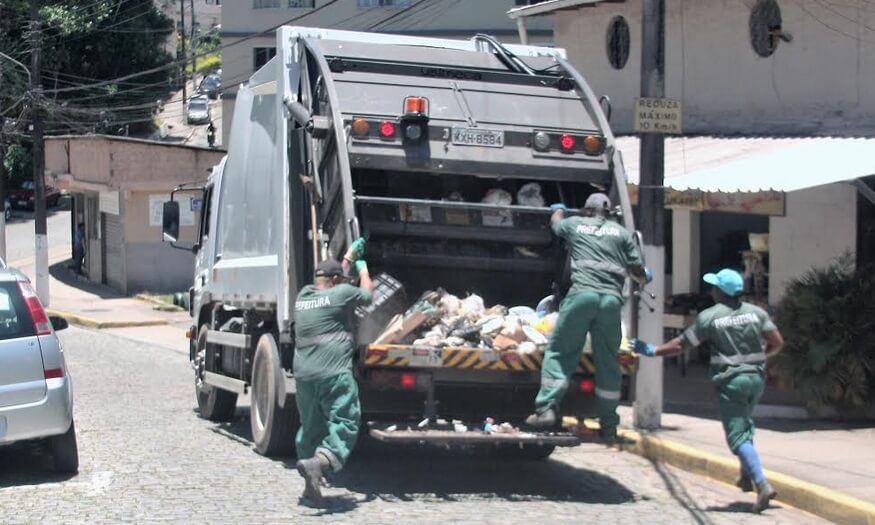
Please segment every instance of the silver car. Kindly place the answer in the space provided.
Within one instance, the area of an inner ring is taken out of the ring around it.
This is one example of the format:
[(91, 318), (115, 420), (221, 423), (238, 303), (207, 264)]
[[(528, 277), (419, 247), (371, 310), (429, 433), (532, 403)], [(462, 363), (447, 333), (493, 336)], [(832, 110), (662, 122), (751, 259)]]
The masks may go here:
[(0, 259), (0, 446), (23, 441), (43, 441), (53, 456), (55, 471), (72, 474), (79, 470), (78, 450), (73, 419), (72, 385), (65, 362), (62, 346), (55, 331), (67, 328), (67, 322), (62, 318), (48, 317), (26, 276), (16, 270), (6, 268)]

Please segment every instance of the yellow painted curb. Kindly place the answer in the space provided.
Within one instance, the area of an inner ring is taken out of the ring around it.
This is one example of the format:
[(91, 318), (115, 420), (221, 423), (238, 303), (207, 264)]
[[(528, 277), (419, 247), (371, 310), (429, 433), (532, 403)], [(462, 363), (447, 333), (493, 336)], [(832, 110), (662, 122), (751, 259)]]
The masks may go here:
[(125, 328), (130, 327), (144, 327), (169, 325), (168, 321), (164, 320), (132, 320), (110, 321), (102, 321), (68, 312), (47, 308), (46, 311), (48, 315), (60, 317), (68, 321), (69, 323), (88, 328), (97, 329)]
[[(835, 522), (852, 525), (875, 525), (875, 505), (846, 495), (825, 487), (811, 483), (783, 474), (767, 470), (766, 474), (769, 481), (778, 493), (778, 500), (789, 505)], [(632, 452), (653, 461), (661, 462), (729, 484), (734, 484), (738, 474), (738, 463), (731, 459), (681, 444), (634, 431), (620, 429), (619, 435), (628, 440), (628, 444), (619, 445), (620, 449)]]

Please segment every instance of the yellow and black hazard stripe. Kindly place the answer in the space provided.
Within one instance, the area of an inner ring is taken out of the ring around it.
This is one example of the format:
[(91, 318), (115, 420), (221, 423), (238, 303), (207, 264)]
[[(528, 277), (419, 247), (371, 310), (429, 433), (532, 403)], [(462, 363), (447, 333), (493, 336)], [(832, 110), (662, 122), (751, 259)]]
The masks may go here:
[[(545, 355), (540, 351), (531, 353), (501, 352), (469, 348), (448, 347), (440, 350), (441, 368), (481, 370), (528, 371), (539, 371)], [(410, 367), (412, 358), (412, 347), (401, 345), (372, 345), (366, 349), (364, 364), (369, 367)], [(591, 354), (582, 354), (580, 362), (576, 370), (578, 374), (591, 375), (595, 373), (595, 365)], [(622, 373), (633, 373), (637, 362), (634, 355), (621, 352), (619, 358)]]

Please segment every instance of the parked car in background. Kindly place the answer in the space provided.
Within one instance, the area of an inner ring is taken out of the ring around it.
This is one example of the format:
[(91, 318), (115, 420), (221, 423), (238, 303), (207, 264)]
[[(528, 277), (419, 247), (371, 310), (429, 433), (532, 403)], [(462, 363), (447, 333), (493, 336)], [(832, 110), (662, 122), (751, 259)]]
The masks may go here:
[(219, 96), (221, 85), (221, 79), (219, 75), (213, 74), (208, 74), (201, 82), (198, 88), (198, 92), (202, 95), (204, 95), (212, 99), (217, 99)]
[(55, 331), (67, 328), (67, 323), (63, 318), (48, 317), (26, 276), (14, 269), (8, 269), (0, 262), (0, 446), (27, 441), (44, 442), (53, 458), (55, 471), (63, 473), (76, 473), (79, 465), (78, 450), (73, 414), (72, 386), (61, 343)]
[(187, 109), (187, 122), (190, 124), (202, 124), (210, 121), (210, 114), (209, 99), (204, 96), (198, 96), (190, 98)]
[[(11, 192), (9, 200), (13, 207), (17, 209), (34, 209), (34, 194), (35, 196), (34, 181), (28, 180), (23, 182), (20, 188)], [(47, 207), (56, 207), (59, 203), (62, 195), (60, 190), (47, 184), (45, 187), (45, 198)]]

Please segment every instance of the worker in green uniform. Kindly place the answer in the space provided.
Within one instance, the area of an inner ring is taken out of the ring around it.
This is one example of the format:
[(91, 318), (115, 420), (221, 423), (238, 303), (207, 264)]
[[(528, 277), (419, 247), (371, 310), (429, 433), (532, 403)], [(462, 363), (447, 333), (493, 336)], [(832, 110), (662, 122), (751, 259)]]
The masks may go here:
[(752, 412), (763, 392), (766, 356), (779, 352), (783, 345), (783, 337), (764, 309), (740, 300), (744, 285), (742, 275), (730, 269), (724, 269), (715, 274), (706, 274), (702, 280), (712, 286), (711, 293), (716, 305), (698, 314), (696, 321), (680, 336), (659, 346), (636, 340), (631, 341), (634, 352), (647, 356), (671, 356), (707, 342), (711, 351), (710, 372), (719, 397), (719, 407), (726, 440), (731, 451), (739, 457), (741, 475), (736, 484), (746, 493), (756, 488), (757, 499), (752, 509), (758, 513), (768, 508), (769, 501), (778, 495), (766, 479), (757, 453), (753, 445), (754, 429)]
[[(318, 504), (321, 500), (321, 484), (324, 472), (337, 472), (344, 466), (356, 442), (360, 423), (360, 409), (357, 384), (352, 372), (352, 361), (355, 345), (352, 330), (353, 311), (356, 306), (371, 304), (373, 287), (364, 258), (364, 238), (353, 243), (345, 256), (342, 264), (334, 260), (323, 261), (317, 265), (314, 285), (305, 286), (297, 296), (295, 307), (295, 352), (293, 369), (296, 382), (296, 400), (300, 418), (300, 427), (296, 437), (297, 469), (305, 480), (304, 500)], [(345, 283), (345, 276), (353, 264), (360, 280), (359, 288)]]
[(554, 427), (558, 422), (558, 408), (568, 388), (569, 379), (577, 368), (586, 340), (587, 333), (590, 333), (596, 370), (596, 392), (601, 438), (608, 440), (616, 439), (616, 429), (620, 419), (616, 411), (621, 395), (621, 373), (617, 356), (622, 337), (621, 326), (622, 290), (628, 274), (642, 282), (648, 282), (652, 277), (649, 270), (643, 267), (641, 256), (631, 233), (622, 226), (607, 218), (612, 205), (606, 194), (596, 193), (589, 196), (585, 203), (582, 217), (565, 217), (566, 206), (560, 203), (552, 205), (551, 228), (567, 244), (571, 258), (571, 288), (559, 307), (559, 316), (548, 348), (544, 356), (541, 373), (541, 385), (535, 401), (535, 413), (527, 418), (526, 424), (536, 427)]

